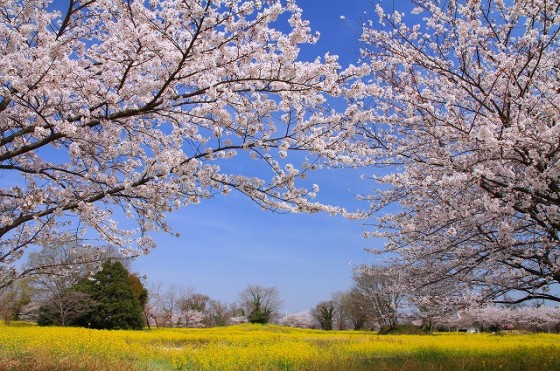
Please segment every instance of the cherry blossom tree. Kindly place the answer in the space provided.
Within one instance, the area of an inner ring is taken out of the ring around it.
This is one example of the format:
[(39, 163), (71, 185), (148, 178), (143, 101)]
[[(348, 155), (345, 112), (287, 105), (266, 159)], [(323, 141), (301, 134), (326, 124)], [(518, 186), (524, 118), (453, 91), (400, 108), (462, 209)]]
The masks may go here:
[(164, 289), (162, 282), (152, 283), (149, 289), (149, 301), (146, 307), (146, 316), (149, 323), (157, 328), (173, 327), (178, 321), (178, 317), (176, 309), (176, 305), (179, 294), (180, 288), (174, 285)]
[(532, 330), (552, 332), (554, 330), (558, 332), (560, 321), (560, 307), (540, 306), (538, 307), (523, 307), (516, 310), (517, 314), (516, 319), (519, 324), (527, 327)]
[(549, 288), (560, 283), (560, 173), (560, 5), (558, 1), (416, 0), (410, 2), (412, 11), (387, 13), (379, 4), (375, 8), (380, 22), (365, 23), (362, 40), (365, 44), (363, 58), (371, 68), (371, 80), (356, 85), (350, 93), (371, 114), (371, 123), (362, 125), (364, 135), (381, 150), (376, 159), (378, 164), (395, 166), (394, 170), (374, 178), (385, 189), (369, 197), (373, 211), (385, 210), (371, 235), (388, 238), (384, 251), (398, 254), (396, 259), (405, 263), (415, 288), (446, 280), (456, 280), (471, 288), (481, 300), (521, 302), (532, 299), (560, 300), (560, 296)]
[(302, 312), (294, 313), (280, 319), (279, 324), (283, 326), (298, 328), (317, 328), (318, 326), (316, 319), (312, 315), (310, 311), (304, 311)]
[(359, 299), (363, 306), (362, 311), (368, 315), (370, 322), (377, 322), (379, 328), (387, 330), (395, 327), (397, 324), (399, 312), (405, 304), (407, 293), (403, 288), (400, 274), (395, 275), (395, 267), (375, 266), (370, 266), (362, 265), (355, 268), (353, 276), (354, 285), (350, 293)]
[(175, 325), (178, 327), (205, 327), (207, 308), (210, 298), (206, 295), (195, 292), (192, 288), (181, 289), (176, 302), (176, 306), (178, 310), (178, 319)]
[(523, 306), (519, 307), (513, 306), (499, 306), (490, 304), (479, 307), (464, 309), (448, 315), (437, 318), (435, 325), (439, 328), (447, 328), (449, 331), (463, 329), (475, 326), (481, 331), (493, 331), (517, 329), (523, 329), (533, 331), (544, 331), (548, 332), (557, 331), (560, 320), (560, 307), (554, 307), (541, 305), (533, 306)]
[[(18, 275), (14, 264), (32, 244), (43, 245), (65, 237), (101, 239), (132, 255), (146, 252), (155, 245), (148, 234), (154, 230), (171, 231), (165, 213), (235, 189), (268, 210), (345, 213), (343, 209), (322, 204), (314, 200), (319, 186), (303, 178), (316, 167), (317, 154), (336, 164), (351, 163), (355, 157), (346, 113), (333, 113), (325, 97), (341, 95), (340, 83), (362, 71), (354, 66), (341, 72), (336, 57), (327, 55), (310, 62), (298, 61), (299, 45), (317, 41), (293, 0), (244, 1), (240, 0), (68, 0), (62, 12), (47, 0), (20, 0), (0, 2), (0, 166), (2, 179), (0, 205), (0, 274), (9, 282)], [(287, 155), (296, 151), (307, 151), (307, 158)], [(136, 222), (136, 227), (122, 221), (124, 216)], [(253, 166), (238, 165), (254, 159)], [(227, 165), (238, 160), (237, 166)]]
[(411, 317), (420, 321), (420, 325), (422, 329), (428, 332), (432, 332), (434, 328), (434, 324), (442, 324), (442, 318), (447, 325), (456, 321), (461, 318), (453, 319), (454, 315), (461, 309), (465, 307), (467, 303), (474, 304), (475, 302), (472, 297), (472, 293), (462, 285), (455, 281), (449, 280), (440, 281), (420, 288), (410, 285), (410, 278), (404, 282), (407, 297), (411, 311)]

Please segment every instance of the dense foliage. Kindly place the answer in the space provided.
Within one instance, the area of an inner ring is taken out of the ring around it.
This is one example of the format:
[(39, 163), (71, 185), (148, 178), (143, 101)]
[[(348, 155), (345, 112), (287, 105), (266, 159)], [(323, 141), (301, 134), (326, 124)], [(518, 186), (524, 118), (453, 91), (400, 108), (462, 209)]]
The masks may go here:
[(142, 329), (144, 325), (142, 310), (142, 306), (138, 297), (135, 293), (131, 284), (130, 275), (127, 269), (118, 261), (108, 261), (103, 265), (101, 270), (91, 277), (87, 277), (80, 280), (73, 288), (76, 291), (88, 294), (95, 304), (90, 307), (88, 312), (76, 319), (75, 324), (80, 326), (98, 329)]

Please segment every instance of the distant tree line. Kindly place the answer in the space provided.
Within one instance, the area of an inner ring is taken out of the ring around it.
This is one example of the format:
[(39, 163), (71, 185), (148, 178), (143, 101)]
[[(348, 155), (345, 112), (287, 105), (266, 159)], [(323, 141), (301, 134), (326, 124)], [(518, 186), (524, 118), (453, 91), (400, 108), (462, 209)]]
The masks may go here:
[(464, 330), (472, 327), (482, 331), (496, 331), (514, 329), (524, 329), (534, 331), (560, 331), (560, 308), (549, 307), (540, 302), (533, 306), (513, 305), (491, 305), (464, 307), (466, 291), (458, 284), (443, 283), (438, 286), (430, 286), (429, 290), (409, 290), (405, 280), (393, 273), (399, 270), (394, 266), (373, 266), (361, 265), (354, 268), (353, 283), (348, 290), (333, 293), (330, 298), (321, 301), (308, 311), (283, 316), (279, 313), (282, 302), (278, 288), (248, 285), (239, 293), (237, 301), (232, 303), (220, 302), (194, 289), (158, 283), (146, 288), (140, 275), (129, 272), (129, 261), (118, 258), (114, 248), (105, 246), (89, 249), (77, 248), (71, 243), (64, 243), (62, 247), (45, 246), (30, 256), (29, 266), (43, 266), (42, 270), (0, 290), (0, 316), (7, 323), (13, 320), (30, 320), (42, 325), (79, 326), (100, 329), (128, 329), (186, 327), (207, 327), (226, 326), (246, 322), (263, 324), (275, 323), (287, 326), (328, 330), (374, 330), (389, 332), (405, 324), (422, 332)]
[(492, 304), (480, 305), (473, 299), (471, 306), (463, 306), (468, 299), (467, 290), (457, 283), (451, 284), (447, 281), (424, 290), (410, 289), (405, 280), (395, 274), (397, 267), (369, 266), (362, 265), (355, 268), (352, 287), (348, 291), (334, 293), (330, 299), (319, 302), (309, 313), (300, 313), (285, 319), (284, 324), (296, 327), (318, 327), (324, 330), (365, 330), (375, 330), (388, 333), (399, 331), (422, 333), (430, 333), (434, 331), (465, 331), (470, 328), (481, 332), (519, 329), (531, 331), (560, 332), (560, 307), (547, 306), (544, 301), (533, 302), (532, 305), (520, 304)]
[(199, 293), (192, 288), (184, 288), (173, 285), (164, 289), (162, 284), (154, 284), (150, 291), (150, 298), (146, 311), (148, 320), (151, 325), (158, 328), (171, 327), (204, 327), (225, 326), (245, 322), (265, 324), (271, 322), (276, 322), (279, 318), (279, 309), (282, 302), (278, 290), (274, 287), (264, 287), (257, 285), (249, 285), (239, 293), (239, 302), (227, 303), (215, 300), (204, 294)]
[(102, 329), (142, 329), (146, 323), (142, 307), (146, 304), (148, 296), (147, 291), (143, 286), (137, 275), (129, 273), (121, 262), (109, 260), (103, 264), (100, 271), (91, 276), (80, 278), (76, 283), (59, 293), (50, 297), (45, 303), (40, 306), (37, 321), (39, 325), (68, 325)]
[(138, 274), (128, 272), (128, 261), (121, 259), (113, 247), (108, 246), (85, 249), (72, 243), (61, 243), (61, 247), (49, 245), (30, 255), (28, 267), (42, 266), (41, 270), (34, 271), (28, 277), (0, 290), (0, 316), (6, 322), (23, 319), (36, 321), (40, 325), (79, 326), (100, 329), (141, 329), (145, 327), (203, 327), (224, 326), (244, 322), (259, 323), (263, 324), (278, 321), (279, 309), (282, 302), (278, 290), (274, 287), (264, 287), (257, 285), (249, 285), (239, 293), (239, 301), (235, 303), (226, 303), (215, 300), (190, 288), (171, 286), (164, 288), (162, 284), (153, 284), (149, 293)]

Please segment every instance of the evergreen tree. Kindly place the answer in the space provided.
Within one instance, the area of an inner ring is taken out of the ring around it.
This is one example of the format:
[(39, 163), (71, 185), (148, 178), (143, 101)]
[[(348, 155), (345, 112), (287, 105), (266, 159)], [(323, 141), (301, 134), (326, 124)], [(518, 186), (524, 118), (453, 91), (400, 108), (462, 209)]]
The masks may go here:
[(271, 315), (271, 311), (265, 308), (263, 308), (259, 305), (257, 304), (255, 308), (251, 311), (247, 317), (247, 320), (251, 323), (262, 324), (266, 324), (270, 321)]
[(85, 278), (79, 281), (74, 288), (77, 291), (83, 292), (89, 295), (97, 304), (92, 311), (80, 317), (76, 322), (80, 326), (102, 329), (142, 329), (143, 323), (142, 306), (132, 287), (129, 272), (119, 261), (109, 261), (104, 263), (102, 269), (92, 277)]
[(128, 280), (135, 297), (137, 298), (140, 304), (142, 311), (143, 322), (150, 328), (149, 320), (147, 320), (146, 305), (148, 304), (149, 294), (147, 289), (143, 285), (140, 278), (136, 273), (129, 274)]

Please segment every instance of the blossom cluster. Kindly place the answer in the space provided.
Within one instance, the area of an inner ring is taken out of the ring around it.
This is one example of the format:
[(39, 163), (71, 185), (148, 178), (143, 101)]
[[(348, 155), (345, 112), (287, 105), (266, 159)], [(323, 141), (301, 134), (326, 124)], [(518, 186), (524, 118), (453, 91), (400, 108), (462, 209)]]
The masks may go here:
[[(3, 185), (0, 201), (0, 272), (7, 272), (30, 244), (47, 244), (65, 231), (76, 238), (101, 238), (133, 255), (147, 251), (154, 245), (149, 232), (156, 230), (170, 231), (164, 215), (178, 208), (236, 189), (265, 209), (304, 212), (348, 213), (342, 208), (314, 201), (319, 187), (303, 179), (314, 169), (289, 160), (291, 150), (308, 151), (311, 164), (320, 156), (339, 164), (351, 163), (364, 154), (355, 152), (351, 135), (344, 132), (349, 122), (344, 114), (332, 112), (326, 97), (342, 95), (341, 83), (357, 76), (356, 68), (342, 71), (335, 56), (328, 55), (311, 62), (298, 61), (300, 44), (316, 42), (317, 38), (293, 1), (202, 1), (196, 0), (72, 2), (64, 14), (42, 0), (1, 2), (3, 21), (0, 25), (0, 141), (0, 162), (4, 178), (11, 180)], [(242, 171), (228, 171), (227, 161), (240, 161)], [(137, 222), (135, 228), (122, 221), (124, 216)], [(285, 21), (285, 32), (270, 24)], [(258, 162), (253, 166), (242, 166), (250, 157)]]

